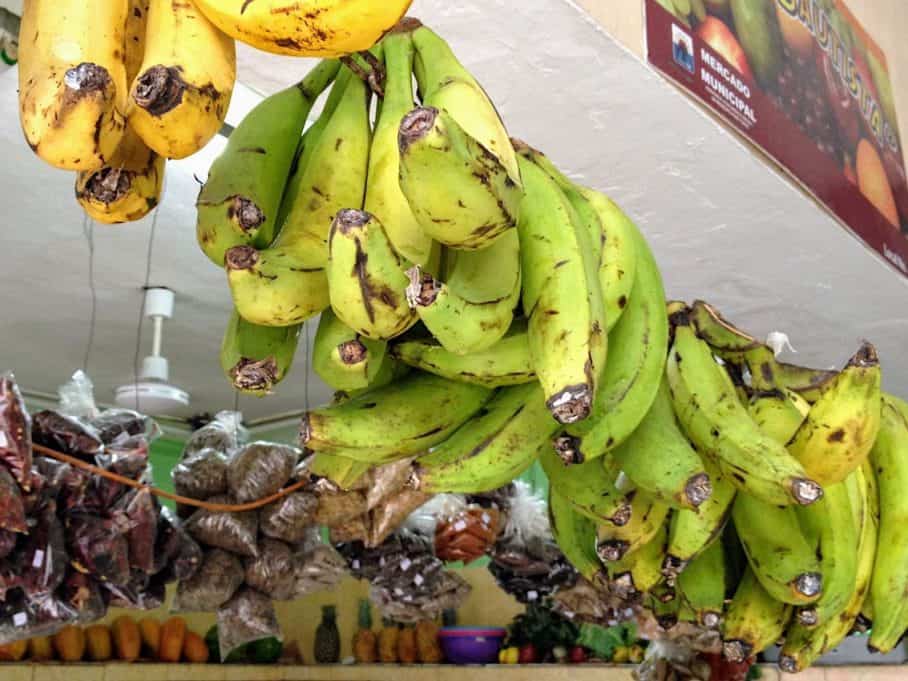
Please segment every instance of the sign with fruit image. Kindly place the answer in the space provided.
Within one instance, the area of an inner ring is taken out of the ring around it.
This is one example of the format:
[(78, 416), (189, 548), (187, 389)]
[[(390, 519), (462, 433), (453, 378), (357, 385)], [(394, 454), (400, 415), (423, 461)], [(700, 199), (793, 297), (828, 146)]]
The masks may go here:
[(653, 65), (709, 107), (782, 165), (834, 214), (900, 272), (908, 277), (908, 186), (892, 88), (885, 54), (851, 13), (844, 0), (646, 0), (648, 58)]

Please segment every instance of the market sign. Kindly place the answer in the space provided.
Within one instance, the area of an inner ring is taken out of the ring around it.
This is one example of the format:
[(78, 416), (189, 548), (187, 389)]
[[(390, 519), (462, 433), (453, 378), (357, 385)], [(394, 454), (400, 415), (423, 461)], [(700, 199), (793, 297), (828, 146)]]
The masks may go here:
[(651, 63), (775, 159), (871, 247), (908, 277), (908, 184), (898, 132), (893, 92), (885, 55), (841, 0), (646, 0), (648, 58)]

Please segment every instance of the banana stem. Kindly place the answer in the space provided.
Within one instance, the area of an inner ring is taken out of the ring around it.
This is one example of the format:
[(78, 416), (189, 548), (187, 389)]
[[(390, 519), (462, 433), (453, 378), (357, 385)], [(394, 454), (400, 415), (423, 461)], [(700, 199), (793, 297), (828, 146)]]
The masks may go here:
[[(352, 55), (346, 55), (340, 58), (341, 62), (369, 86), (373, 93), (380, 97), (384, 97), (384, 86), (386, 74), (382, 62), (369, 51), (362, 51)], [(360, 64), (356, 59), (358, 57), (366, 63), (366, 67)]]

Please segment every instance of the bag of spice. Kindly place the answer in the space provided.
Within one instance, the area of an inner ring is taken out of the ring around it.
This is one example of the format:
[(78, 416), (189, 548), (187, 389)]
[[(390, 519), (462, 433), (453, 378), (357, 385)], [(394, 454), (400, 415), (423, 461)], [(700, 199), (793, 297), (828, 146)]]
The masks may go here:
[(132, 570), (128, 581), (123, 584), (115, 584), (105, 581), (101, 583), (102, 589), (107, 592), (107, 599), (110, 607), (116, 607), (141, 610), (152, 610), (161, 606), (165, 600), (166, 592), (166, 584), (161, 575), (151, 576), (140, 570)]
[(182, 458), (187, 457), (203, 449), (209, 448), (228, 454), (246, 442), (248, 435), (247, 431), (242, 425), (242, 414), (234, 411), (223, 411), (217, 413), (212, 421), (194, 431), (187, 441), (184, 447)]
[(203, 553), (201, 547), (189, 534), (170, 510), (162, 506), (159, 510), (158, 525), (158, 532), (155, 544), (155, 573), (160, 574), (165, 582), (189, 579), (193, 576), (203, 560)]
[(129, 547), (126, 535), (127, 529), (120, 518), (103, 518), (98, 516), (82, 514), (67, 517), (66, 524), (67, 547), (74, 566), (100, 579), (119, 584), (127, 582), (130, 576), (129, 563)]
[(179, 582), (173, 606), (174, 611), (191, 611), (214, 612), (228, 601), (244, 582), (244, 570), (240, 558), (224, 550), (215, 548), (206, 552), (199, 568), (192, 577)]
[(52, 593), (60, 586), (64, 579), (68, 562), (63, 527), (56, 514), (55, 506), (51, 501), (36, 518), (34, 524), (29, 530), (29, 534), (22, 538), (12, 559), (18, 578), (18, 583), (28, 597), (34, 597)]
[(0, 529), (4, 529), (9, 531), (23, 533), (27, 531), (24, 501), (19, 487), (7, 469), (0, 465)]
[(147, 575), (153, 574), (155, 570), (155, 547), (158, 531), (158, 519), (159, 515), (157, 502), (148, 489), (133, 489), (124, 496), (120, 498), (113, 510), (113, 514), (122, 514), (124, 520), (123, 524), (128, 527), (126, 532), (129, 554), (129, 563), (130, 567), (141, 571)]
[(284, 541), (291, 544), (299, 543), (304, 540), (313, 524), (318, 501), (314, 494), (305, 490), (299, 490), (283, 497), (263, 507), (259, 515), (260, 530), (265, 536)]
[(297, 560), (290, 546), (278, 540), (265, 538), (259, 542), (258, 557), (244, 559), (245, 581), (247, 585), (265, 594), (274, 600), (291, 600), (295, 597), (296, 577), (296, 564)]
[(0, 461), (24, 490), (29, 491), (29, 477), (32, 465), (32, 451), (31, 420), (13, 375), (8, 373), (0, 375)]
[(91, 426), (73, 417), (64, 415), (58, 412), (49, 410), (43, 410), (33, 415), (32, 439), (35, 443), (93, 463), (95, 457), (103, 451), (103, 444), (97, 431)]
[(290, 479), (300, 458), (301, 450), (292, 446), (265, 442), (255, 442), (242, 447), (231, 459), (227, 470), (228, 487), (232, 496), (240, 502), (251, 502), (272, 495), (281, 489)]
[(227, 492), (228, 487), (227, 482), (228, 458), (223, 452), (212, 448), (205, 448), (184, 457), (172, 470), (171, 475), (174, 484), (175, 492), (179, 495), (195, 499), (204, 499)]
[(231, 599), (218, 610), (217, 615), (218, 634), (221, 660), (226, 660), (233, 651), (255, 641), (270, 638), (282, 639), (273, 604), (267, 596), (249, 587), (241, 587)]
[(294, 598), (299, 598), (308, 594), (335, 588), (347, 573), (346, 560), (332, 547), (325, 544), (319, 544), (312, 547), (296, 547), (294, 551), (295, 564), (294, 569)]
[[(243, 556), (257, 556), (258, 515), (257, 511), (239, 512), (240, 513), (212, 511), (200, 507), (183, 525), (193, 538), (204, 545), (221, 548)], [(236, 504), (235, 499), (225, 495), (219, 495), (208, 499), (210, 503), (227, 504)]]

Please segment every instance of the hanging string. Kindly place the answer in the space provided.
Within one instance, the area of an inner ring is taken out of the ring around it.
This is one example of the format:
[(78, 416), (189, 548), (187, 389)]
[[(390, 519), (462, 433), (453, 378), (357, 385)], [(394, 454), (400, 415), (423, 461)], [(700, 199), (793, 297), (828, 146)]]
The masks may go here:
[(303, 333), (305, 337), (304, 344), (304, 407), (307, 414), (310, 410), (310, 366), (311, 362), (310, 349), (309, 322), (307, 320), (303, 325)]
[(94, 277), (94, 257), (95, 253), (94, 242), (94, 221), (90, 220), (89, 216), (85, 213), (82, 226), (83, 234), (87, 242), (88, 252), (88, 276), (90, 295), (91, 300), (89, 330), (82, 365), (83, 372), (88, 373), (88, 366), (94, 342), (96, 323), (97, 299)]
[(149, 235), (146, 257), (146, 269), (144, 282), (142, 292), (143, 299), (140, 307), (136, 334), (136, 338), (133, 368), (134, 372), (135, 396), (135, 409), (139, 412), (139, 393), (138, 388), (140, 373), (140, 366), (141, 344), (144, 316), (145, 300), (150, 284), (153, 251), (159, 208), (156, 208), (152, 215), (152, 222)]

